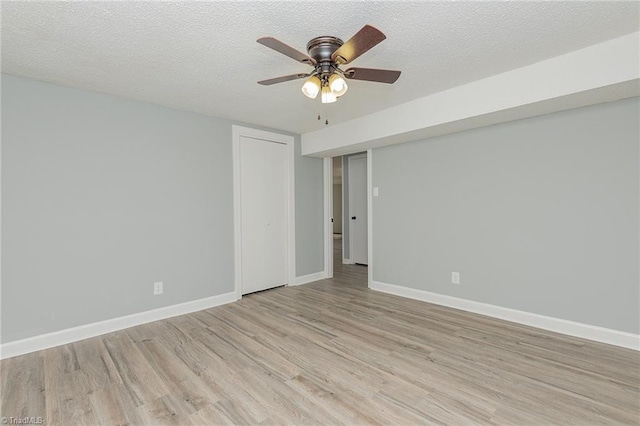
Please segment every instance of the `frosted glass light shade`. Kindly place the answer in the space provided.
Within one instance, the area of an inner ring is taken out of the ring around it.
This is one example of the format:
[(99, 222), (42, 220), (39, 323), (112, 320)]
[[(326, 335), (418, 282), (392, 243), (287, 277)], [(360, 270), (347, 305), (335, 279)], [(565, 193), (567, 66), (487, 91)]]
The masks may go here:
[(340, 97), (347, 92), (348, 88), (346, 81), (338, 74), (333, 74), (329, 79), (329, 87), (336, 97)]
[(306, 80), (301, 89), (303, 94), (311, 99), (315, 99), (320, 91), (321, 83), (319, 79), (315, 76), (311, 76), (310, 78)]
[(327, 103), (331, 103), (336, 102), (337, 98), (335, 94), (331, 91), (330, 87), (328, 85), (323, 87), (322, 88), (322, 92), (321, 99), (322, 103), (326, 104)]

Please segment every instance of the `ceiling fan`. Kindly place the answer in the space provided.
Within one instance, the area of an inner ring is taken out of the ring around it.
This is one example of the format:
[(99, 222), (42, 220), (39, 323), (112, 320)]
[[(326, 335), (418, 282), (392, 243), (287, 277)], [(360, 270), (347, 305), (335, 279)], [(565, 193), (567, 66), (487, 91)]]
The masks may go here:
[(345, 79), (371, 81), (392, 84), (398, 79), (401, 73), (400, 71), (354, 67), (344, 70), (340, 69), (340, 65), (348, 64), (384, 40), (386, 36), (379, 30), (369, 25), (366, 25), (345, 43), (341, 39), (331, 36), (323, 36), (314, 38), (308, 42), (307, 47), (308, 55), (301, 52), (272, 37), (263, 37), (256, 41), (261, 44), (279, 52), (295, 60), (313, 67), (313, 71), (306, 73), (300, 73), (259, 81), (260, 85), (270, 85), (292, 80), (307, 78), (302, 87), (302, 91), (305, 96), (315, 99), (320, 92), (322, 104), (335, 102), (337, 98), (345, 94), (348, 88)]

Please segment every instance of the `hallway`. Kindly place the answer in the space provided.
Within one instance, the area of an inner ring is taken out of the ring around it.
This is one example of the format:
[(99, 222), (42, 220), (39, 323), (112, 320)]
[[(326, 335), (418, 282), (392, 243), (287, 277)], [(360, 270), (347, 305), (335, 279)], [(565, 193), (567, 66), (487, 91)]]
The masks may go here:
[(333, 245), (333, 256), (334, 278), (326, 282), (332, 282), (332, 285), (354, 287), (352, 288), (365, 289), (368, 287), (367, 282), (368, 267), (364, 265), (354, 264), (343, 265), (342, 246), (342, 236), (339, 234), (334, 234)]

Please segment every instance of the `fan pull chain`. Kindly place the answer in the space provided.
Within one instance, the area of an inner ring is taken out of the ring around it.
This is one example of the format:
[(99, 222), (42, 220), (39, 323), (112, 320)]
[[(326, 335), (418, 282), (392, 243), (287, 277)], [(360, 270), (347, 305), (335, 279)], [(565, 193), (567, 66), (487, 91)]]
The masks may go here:
[[(326, 118), (325, 121), (325, 125), (328, 125), (329, 123), (328, 118)], [(318, 114), (317, 119), (318, 121), (321, 120), (321, 116), (322, 115)]]
[(327, 109), (327, 104), (323, 104), (324, 111), (325, 115), (325, 125), (328, 125), (329, 123)]
[[(326, 107), (325, 110), (325, 125), (328, 125), (329, 123), (329, 122), (326, 112)], [(321, 115), (322, 114), (318, 113), (317, 120), (320, 121), (321, 119)]]
[(327, 109), (327, 105), (325, 104), (321, 104), (321, 108), (322, 110), (323, 111), (319, 112), (318, 111), (317, 120), (320, 121), (322, 117), (321, 112), (324, 113), (325, 121), (325, 125), (328, 125), (329, 123)]

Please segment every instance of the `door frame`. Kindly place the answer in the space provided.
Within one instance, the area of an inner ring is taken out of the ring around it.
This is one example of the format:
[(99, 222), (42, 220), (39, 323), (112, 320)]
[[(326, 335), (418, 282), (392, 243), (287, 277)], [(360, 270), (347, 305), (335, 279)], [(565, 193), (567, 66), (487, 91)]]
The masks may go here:
[[(332, 213), (333, 187), (333, 183), (332, 157), (324, 157), (324, 174), (323, 178), (324, 182), (324, 215), (325, 225), (324, 230), (325, 252), (324, 273), (326, 277), (333, 277), (333, 229), (331, 221)], [(367, 230), (368, 244), (368, 287), (371, 288), (373, 279), (373, 267), (374, 263), (373, 258), (373, 182), (372, 178), (373, 174), (373, 153), (371, 148), (366, 151), (367, 161), (367, 212), (368, 226)], [(343, 181), (342, 187), (344, 195), (344, 173), (342, 177)], [(343, 212), (344, 210), (344, 199), (343, 201)], [(344, 172), (344, 163), (343, 165), (343, 174)], [(330, 260), (326, 259), (330, 256)]]
[(287, 216), (286, 220), (287, 232), (287, 286), (294, 285), (295, 275), (295, 173), (294, 167), (295, 155), (294, 137), (292, 136), (236, 125), (232, 125), (233, 185), (233, 197), (234, 247), (234, 289), (237, 300), (242, 299), (242, 270), (241, 217), (240, 152), (240, 140), (243, 136), (268, 142), (275, 142), (287, 145)]

